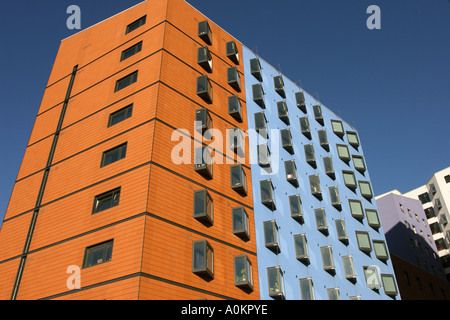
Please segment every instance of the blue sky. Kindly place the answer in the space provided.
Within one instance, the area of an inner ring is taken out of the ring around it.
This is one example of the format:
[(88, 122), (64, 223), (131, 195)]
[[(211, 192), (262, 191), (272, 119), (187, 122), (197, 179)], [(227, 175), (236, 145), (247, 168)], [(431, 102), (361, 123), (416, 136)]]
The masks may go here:
[[(450, 118), (450, 2), (446, 0), (385, 0), (278, 0), (229, 0), (225, 1), (187, 0), (196, 8), (251, 49), (293, 81), (299, 81), (302, 87), (358, 130), (375, 195), (395, 189), (406, 192), (426, 183), (433, 173), (450, 166), (449, 122)], [(66, 10), (69, 5), (78, 5), (81, 10), (81, 30), (141, 2), (140, 0), (69, 0), (0, 1), (0, 38), (2, 46), (0, 53), (0, 139), (3, 147), (0, 156), (0, 223), (2, 221), (52, 66), (61, 40), (77, 32), (66, 27), (67, 14)], [(381, 30), (370, 30), (366, 27), (367, 7), (373, 4), (381, 8)]]

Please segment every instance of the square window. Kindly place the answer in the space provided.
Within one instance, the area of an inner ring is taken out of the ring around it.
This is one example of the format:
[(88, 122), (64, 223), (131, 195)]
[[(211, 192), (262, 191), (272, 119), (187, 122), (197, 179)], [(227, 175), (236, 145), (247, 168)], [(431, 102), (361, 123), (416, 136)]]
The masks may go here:
[(278, 114), (279, 119), (283, 121), (286, 125), (288, 125), (290, 124), (289, 117), (288, 109), (287, 105), (285, 101), (279, 101), (281, 102), (277, 102), (277, 106)]
[(233, 117), (236, 121), (240, 122), (244, 121), (242, 119), (242, 106), (239, 98), (237, 95), (233, 95), (233, 96), (228, 97), (228, 111), (229, 115)]
[(85, 250), (83, 265), (83, 268), (87, 268), (110, 261), (112, 258), (113, 240), (110, 240), (105, 242), (88, 247)]
[(110, 127), (127, 119), (131, 117), (132, 116), (133, 104), (131, 104), (117, 111), (110, 114), (108, 122), (108, 127)]
[(345, 134), (344, 128), (342, 122), (342, 121), (335, 120), (331, 120), (331, 123), (333, 131), (336, 135), (342, 139)]
[(120, 62), (121, 61), (123, 61), (127, 59), (136, 54), (142, 50), (142, 41), (140, 41), (140, 42), (123, 51), (121, 54)]
[(211, 196), (207, 190), (203, 189), (204, 190), (198, 190), (194, 191), (194, 212), (193, 217), (207, 226), (213, 225), (213, 201)]
[(246, 175), (242, 164), (235, 164), (237, 165), (233, 165), (230, 167), (231, 179), (231, 188), (241, 195), (242, 196), (246, 196), (247, 192)]
[(298, 182), (297, 173), (297, 169), (295, 164), (295, 160), (284, 161), (286, 176), (286, 180), (290, 183), (295, 187), (297, 188), (299, 186)]
[(343, 256), (342, 259), (343, 263), (345, 278), (353, 283), (357, 282), (356, 281), (356, 276), (354, 268), (353, 260), (351, 255), (347, 256)]
[(431, 200), (429, 196), (428, 192), (426, 192), (424, 193), (419, 195), (418, 197), (422, 204), (427, 204), (425, 203), (431, 202)]
[(339, 211), (343, 210), (342, 209), (341, 203), (340, 200), (338, 186), (331, 186), (333, 187), (329, 187), (329, 191), (331, 203), (333, 207), (334, 207)]
[(303, 113), (307, 113), (305, 100), (303, 92), (296, 92), (295, 95), (297, 106)]
[(206, 146), (202, 146), (200, 147), (196, 147), (194, 150), (194, 170), (204, 177), (204, 178), (208, 180), (212, 179), (213, 175), (213, 166), (212, 168), (213, 161), (209, 148)]
[(357, 231), (355, 233), (357, 238), (358, 246), (360, 250), (366, 253), (370, 253), (372, 250), (371, 242), (370, 241), (369, 232)]
[(206, 71), (210, 73), (212, 72), (212, 65), (213, 61), (212, 60), (212, 56), (207, 46), (202, 46), (204, 47), (199, 47), (197, 51), (197, 63)]
[(232, 224), (233, 234), (234, 234), (240, 238), (245, 241), (248, 241), (250, 238), (249, 220), (248, 215), (244, 207), (243, 206), (239, 207), (232, 208)]
[(209, 45), (213, 44), (212, 43), (212, 32), (209, 25), (207, 21), (206, 20), (198, 23), (198, 36), (205, 42)]
[(271, 210), (273, 211), (276, 210), (275, 200), (274, 189), (272, 183), (270, 179), (261, 181), (260, 182), (261, 200), (262, 204), (263, 204)]
[(133, 31), (146, 23), (146, 16), (144, 16), (142, 17), (128, 25), (126, 28), (126, 33), (124, 34), (127, 34)]
[(349, 163), (350, 159), (350, 154), (347, 146), (346, 145), (342, 145), (338, 144), (336, 146), (339, 158), (347, 164)]
[(382, 281), (385, 294), (390, 296), (394, 296), (398, 295), (398, 290), (396, 285), (395, 278), (393, 275), (389, 274), (381, 274), (381, 279)]
[(253, 291), (253, 287), (252, 266), (251, 262), (246, 255), (239, 255), (233, 257), (234, 263), (234, 280), (235, 278), (234, 284), (238, 287), (246, 291), (246, 292)]
[(252, 84), (253, 101), (257, 104), (262, 108), (265, 109), (264, 95), (264, 91), (262, 85), (260, 84), (254, 84), (253, 86)]
[(299, 195), (291, 195), (293, 196), (289, 196), (289, 201), (291, 217), (295, 220), (302, 224), (304, 223), (301, 200)]
[(255, 129), (260, 135), (266, 139), (268, 139), (268, 135), (267, 120), (265, 116), (264, 112), (259, 112), (254, 114), (255, 124)]
[(305, 156), (306, 162), (314, 168), (318, 168), (317, 167), (315, 155), (314, 148), (313, 144), (307, 144), (309, 145), (304, 145)]
[(211, 85), (211, 83), (207, 75), (197, 76), (196, 94), (206, 102), (208, 103), (212, 103), (213, 95), (213, 89)]
[(134, 72), (116, 81), (115, 90), (115, 92), (119, 91), (129, 86), (137, 81), (138, 71), (134, 71)]
[(312, 300), (316, 299), (314, 297), (313, 283), (311, 278), (303, 278), (299, 280), (300, 284), (301, 300)]
[(346, 219), (337, 219), (336, 221), (335, 219), (336, 233), (337, 231), (338, 240), (345, 244), (346, 245), (348, 245), (348, 237), (346, 229), (345, 220)]
[(316, 105), (312, 107), (314, 108), (313, 109), (314, 115), (316, 121), (323, 126), (324, 124), (323, 116), (321, 107), (320, 105)]
[(343, 179), (344, 179), (344, 183), (347, 187), (353, 191), (357, 188), (357, 185), (355, 176), (354, 172), (350, 171), (342, 171)]
[(350, 208), (351, 214), (354, 218), (360, 221), (362, 221), (364, 218), (364, 214), (363, 207), (361, 201), (357, 200), (348, 200)]
[(347, 132), (348, 143), (357, 150), (360, 145), (359, 139), (357, 134), (356, 132), (348, 131)]
[(361, 194), (366, 200), (370, 201), (373, 196), (372, 189), (370, 183), (366, 181), (358, 181)]
[(239, 92), (241, 91), (241, 87), (240, 78), (237, 68), (235, 66), (233, 67), (227, 68), (227, 83), (233, 88), (237, 91)]
[(322, 200), (322, 196), (319, 177), (318, 175), (310, 175), (309, 178), (311, 193), (313, 195), (319, 200)]
[(261, 67), (260, 62), (258, 58), (255, 58), (250, 60), (250, 72), (257, 80), (262, 81)]
[(322, 259), (323, 266), (324, 270), (328, 272), (333, 275), (335, 274), (335, 269), (331, 246), (326, 246), (320, 248)]
[(282, 146), (286, 151), (292, 155), (294, 152), (293, 146), (292, 143), (292, 136), (290, 130), (291, 129), (283, 129), (285, 130), (280, 130), (280, 134), (281, 138)]
[(303, 117), (299, 119), (300, 125), (301, 130), (302, 134), (310, 140), (311, 140), (311, 135), (309, 123), (308, 117)]
[(267, 273), (269, 289), (269, 296), (273, 298), (274, 299), (284, 299), (284, 288), (283, 273), (280, 267), (270, 267), (272, 268), (267, 268)]
[(193, 241), (192, 256), (192, 272), (198, 275), (206, 280), (206, 279), (210, 280), (210, 279), (214, 278), (214, 253), (213, 249), (207, 240), (199, 240), (197, 241)]
[(239, 64), (239, 55), (238, 48), (235, 42), (236, 41), (230, 41), (226, 43), (226, 54), (229, 59), (236, 64)]
[(319, 208), (321, 209), (316, 209), (314, 210), (316, 222), (317, 229), (325, 235), (328, 236), (328, 228), (327, 223), (325, 209), (323, 208)]
[(301, 234), (297, 235), (294, 235), (294, 242), (296, 255), (296, 259), (297, 259), (306, 265), (309, 265), (310, 261), (308, 252), (307, 241), (305, 234)]
[(286, 98), (284, 84), (283, 77), (280, 75), (273, 78), (274, 80), (274, 86), (275, 90), (279, 95), (285, 99)]
[(352, 156), (353, 160), (353, 163), (356, 170), (362, 174), (366, 171), (366, 167), (365, 164), (364, 159), (362, 156), (358, 156), (354, 155)]
[(327, 289), (328, 300), (340, 300), (340, 297), (339, 288), (329, 288), (331, 289)]
[(118, 146), (104, 152), (103, 153), (101, 163), (101, 167), (103, 167), (118, 161), (124, 158), (125, 158), (127, 149), (127, 143), (125, 143)]
[(389, 257), (385, 241), (379, 240), (373, 240), (373, 246), (375, 254), (377, 258), (383, 261), (387, 261), (389, 258)]
[(272, 251), (277, 254), (281, 251), (279, 246), (278, 233), (278, 228), (276, 223), (273, 219), (272, 221), (265, 221), (263, 225), (264, 225), (264, 232), (265, 246)]
[(319, 142), (322, 148), (328, 152), (329, 152), (329, 144), (328, 142), (326, 130), (325, 129), (323, 130), (319, 130), (318, 133)]
[(258, 160), (258, 165), (265, 168), (270, 167), (271, 157), (270, 149), (269, 148), (267, 143), (265, 143), (257, 146)]
[(331, 179), (335, 180), (335, 172), (334, 170), (331, 156), (329, 157), (324, 157), (323, 160), (325, 172)]
[(367, 221), (369, 225), (370, 226), (376, 230), (377, 230), (381, 227), (381, 223), (378, 215), (377, 210), (370, 209), (366, 209), (365, 211), (366, 213)]
[(95, 196), (94, 201), (92, 213), (93, 214), (100, 212), (119, 205), (120, 195), (121, 188), (120, 187), (104, 193), (103, 193), (99, 195)]
[(444, 179), (446, 183), (450, 183), (450, 175), (446, 175), (444, 178)]
[(204, 108), (202, 108), (196, 110), (195, 124), (195, 130), (199, 132), (203, 135), (205, 131), (212, 128), (212, 119), (208, 109)]

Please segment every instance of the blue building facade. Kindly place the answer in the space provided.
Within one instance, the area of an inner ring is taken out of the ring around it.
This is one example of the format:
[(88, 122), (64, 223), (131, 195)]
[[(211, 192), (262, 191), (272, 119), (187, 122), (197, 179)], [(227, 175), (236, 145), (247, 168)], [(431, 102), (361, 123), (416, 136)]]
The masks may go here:
[(383, 229), (381, 225), (363, 153), (356, 130), (258, 56), (244, 46), (243, 57), (249, 132), (259, 132), (250, 137), (250, 152), (255, 220), (258, 269), (261, 299), (400, 299)]

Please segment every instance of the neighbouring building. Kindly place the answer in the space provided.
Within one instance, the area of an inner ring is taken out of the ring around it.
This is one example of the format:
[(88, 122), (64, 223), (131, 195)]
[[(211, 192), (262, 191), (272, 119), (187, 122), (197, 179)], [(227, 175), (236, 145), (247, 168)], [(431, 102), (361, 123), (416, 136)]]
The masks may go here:
[(393, 267), (357, 131), (240, 42), (183, 0), (147, 0), (62, 41), (52, 69), (0, 231), (0, 299), (365, 299), (400, 299)]

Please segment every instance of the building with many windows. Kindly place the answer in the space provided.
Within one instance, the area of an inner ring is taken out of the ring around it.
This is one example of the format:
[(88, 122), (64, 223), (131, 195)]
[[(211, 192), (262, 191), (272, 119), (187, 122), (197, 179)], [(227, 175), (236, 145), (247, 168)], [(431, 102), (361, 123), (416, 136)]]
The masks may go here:
[(0, 299), (400, 299), (387, 244), (379, 217), (363, 152), (356, 130), (217, 25), (183, 0), (147, 0), (62, 41), (46, 88), (14, 187), (0, 233)]

